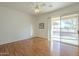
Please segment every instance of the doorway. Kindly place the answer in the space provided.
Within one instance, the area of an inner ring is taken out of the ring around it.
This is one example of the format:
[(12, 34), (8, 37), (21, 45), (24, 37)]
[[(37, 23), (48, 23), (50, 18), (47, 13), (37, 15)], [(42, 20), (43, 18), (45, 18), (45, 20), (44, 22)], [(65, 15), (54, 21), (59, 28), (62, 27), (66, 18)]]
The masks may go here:
[(53, 55), (56, 56), (74, 56), (78, 55), (78, 45), (79, 47), (78, 42), (78, 14), (71, 14), (73, 15), (69, 15), (58, 17), (52, 18), (51, 21), (51, 50)]

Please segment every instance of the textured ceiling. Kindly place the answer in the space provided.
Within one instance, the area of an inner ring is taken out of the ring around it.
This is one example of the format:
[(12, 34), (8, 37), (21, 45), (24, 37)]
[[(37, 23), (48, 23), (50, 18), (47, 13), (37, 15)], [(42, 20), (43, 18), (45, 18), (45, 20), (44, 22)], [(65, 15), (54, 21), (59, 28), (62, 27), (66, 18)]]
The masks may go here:
[(10, 8), (18, 10), (22, 12), (27, 13), (32, 15), (36, 15), (34, 11), (35, 6), (38, 4), (40, 7), (40, 14), (46, 13), (49, 12), (54, 11), (61, 8), (66, 7), (70, 5), (72, 5), (76, 3), (77, 2), (0, 2), (0, 6), (4, 6)]

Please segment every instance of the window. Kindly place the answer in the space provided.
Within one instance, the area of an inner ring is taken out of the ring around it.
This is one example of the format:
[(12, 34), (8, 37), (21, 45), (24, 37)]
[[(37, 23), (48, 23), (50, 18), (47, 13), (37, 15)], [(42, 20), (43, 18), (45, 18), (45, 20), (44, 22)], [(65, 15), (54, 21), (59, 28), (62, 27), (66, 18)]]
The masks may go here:
[(78, 43), (78, 39), (77, 41), (78, 37), (78, 32), (77, 34), (78, 26), (78, 22), (77, 24), (78, 20), (78, 15), (77, 14), (73, 14), (73, 15), (62, 16), (60, 19), (60, 17), (52, 18), (52, 25), (51, 34), (51, 38), (54, 40), (56, 40), (68, 43), (75, 44), (77, 45)]
[(61, 32), (60, 30), (61, 34), (60, 32), (61, 38), (61, 39), (65, 39), (68, 40), (66, 39), (71, 40), (76, 40), (77, 38), (77, 25), (78, 27), (77, 22), (78, 19), (77, 14), (73, 14), (75, 15), (70, 15), (61, 17), (61, 26), (60, 24)]
[(52, 18), (52, 21), (51, 26), (52, 24), (51, 31), (51, 38), (54, 40), (60, 40), (60, 17), (55, 17), (57, 18)]

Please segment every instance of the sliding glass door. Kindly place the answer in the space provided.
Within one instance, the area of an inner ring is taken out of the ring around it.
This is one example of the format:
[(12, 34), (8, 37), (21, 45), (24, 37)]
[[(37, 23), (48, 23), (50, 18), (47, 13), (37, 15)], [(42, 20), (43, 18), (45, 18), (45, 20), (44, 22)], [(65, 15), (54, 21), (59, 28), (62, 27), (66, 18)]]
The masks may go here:
[(51, 21), (51, 42), (52, 54), (53, 55), (59, 56), (60, 54), (60, 17), (55, 17), (57, 18), (52, 18)]
[(77, 33), (78, 29), (78, 15), (77, 14), (73, 14), (73, 15), (62, 16), (61, 19), (60, 23), (61, 21), (60, 28), (60, 38), (61, 42), (60, 47), (60, 53), (61, 51), (60, 55), (68, 55), (66, 56), (72, 55), (70, 56), (75, 55), (79, 54), (78, 53), (78, 31)]
[(63, 55), (67, 56), (72, 55), (78, 55), (78, 14), (74, 14), (72, 15), (62, 16), (60, 17), (52, 18), (51, 23), (51, 42), (53, 42), (53, 55), (62, 55), (63, 57)]

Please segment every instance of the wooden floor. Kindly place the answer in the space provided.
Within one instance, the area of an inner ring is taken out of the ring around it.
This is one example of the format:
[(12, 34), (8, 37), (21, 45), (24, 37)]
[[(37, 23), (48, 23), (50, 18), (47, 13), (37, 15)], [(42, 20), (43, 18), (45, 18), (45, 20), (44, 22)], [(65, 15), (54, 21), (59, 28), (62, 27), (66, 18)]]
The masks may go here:
[(79, 50), (78, 47), (69, 45), (63, 43), (62, 42), (60, 46), (60, 42), (54, 41), (50, 42), (53, 44), (48, 44), (50, 43), (47, 39), (36, 37), (35, 38), (27, 39), (28, 40), (23, 40), (11, 43), (5, 44), (0, 46), (0, 55), (3, 56), (51, 56), (49, 55), (58, 56), (56, 55), (60, 56), (58, 55), (67, 56), (77, 56), (79, 54), (78, 51)]
[(35, 38), (24, 40), (19, 41), (7, 44), (1, 45), (0, 48), (0, 55), (4, 55), (13, 56), (44, 56), (48, 55), (46, 56), (50, 55), (48, 43), (48, 40), (46, 39), (44, 39), (36, 37), (37, 38)]

